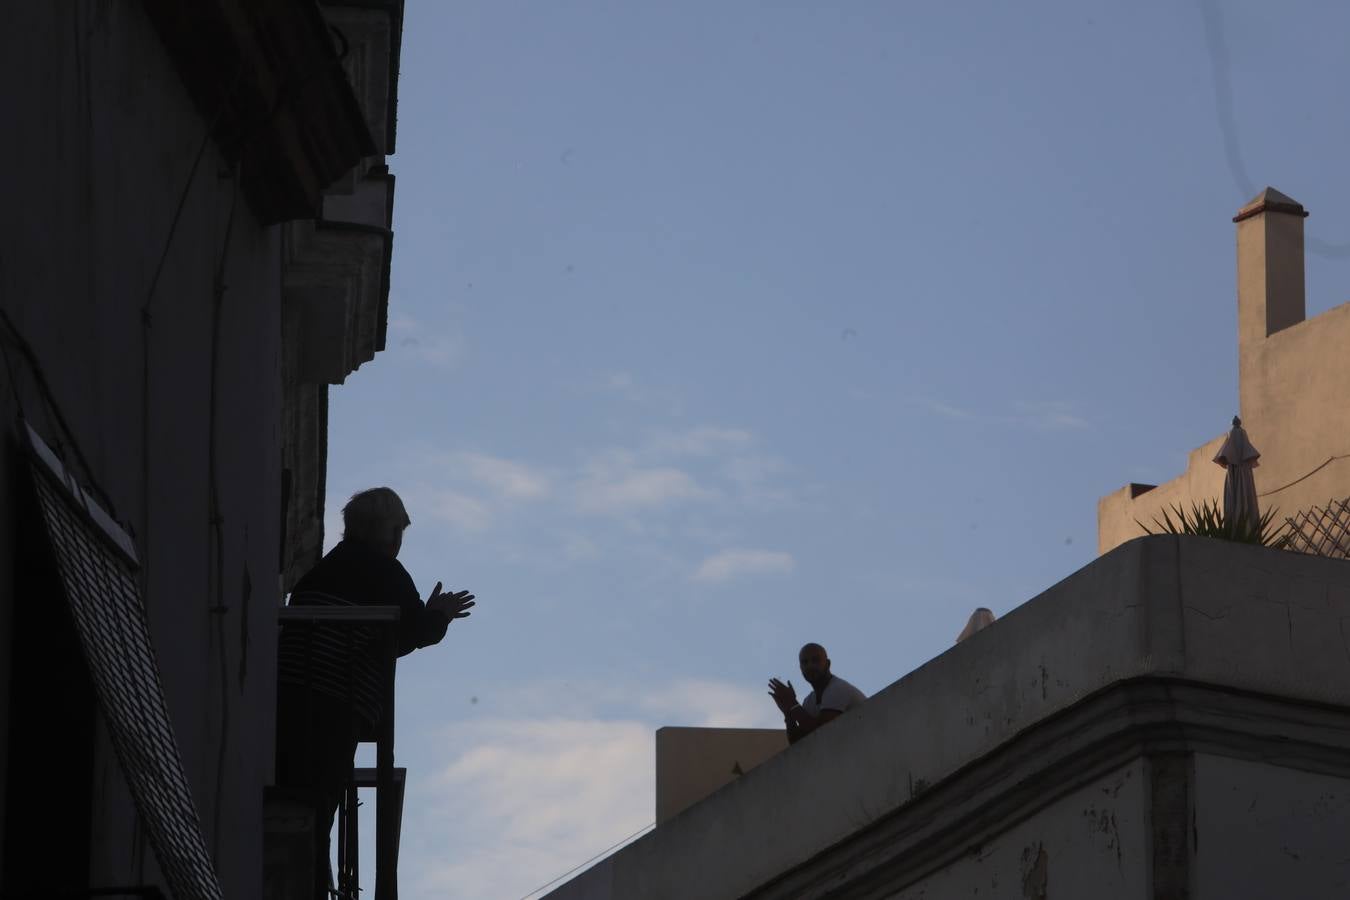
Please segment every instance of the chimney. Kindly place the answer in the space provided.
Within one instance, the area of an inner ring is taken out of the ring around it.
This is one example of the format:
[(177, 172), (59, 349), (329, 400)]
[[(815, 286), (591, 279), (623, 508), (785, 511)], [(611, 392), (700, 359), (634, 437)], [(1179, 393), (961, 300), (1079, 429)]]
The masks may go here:
[(1308, 214), (1300, 203), (1268, 186), (1240, 210), (1233, 220), (1237, 226), (1237, 284), (1239, 315), (1239, 348), (1246, 348), (1285, 328), (1303, 321), (1305, 317), (1304, 234), (1303, 220)]

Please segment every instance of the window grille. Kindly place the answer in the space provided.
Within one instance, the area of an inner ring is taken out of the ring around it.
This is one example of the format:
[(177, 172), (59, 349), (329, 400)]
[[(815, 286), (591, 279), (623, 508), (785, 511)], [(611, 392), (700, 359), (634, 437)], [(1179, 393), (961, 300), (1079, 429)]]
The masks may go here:
[(135, 574), (139, 567), (131, 540), (73, 479), (37, 435), (28, 429), (32, 480), (63, 587), (108, 732), (147, 835), (172, 896), (178, 900), (222, 900), (223, 893), (206, 847), (165, 701), (163, 687)]

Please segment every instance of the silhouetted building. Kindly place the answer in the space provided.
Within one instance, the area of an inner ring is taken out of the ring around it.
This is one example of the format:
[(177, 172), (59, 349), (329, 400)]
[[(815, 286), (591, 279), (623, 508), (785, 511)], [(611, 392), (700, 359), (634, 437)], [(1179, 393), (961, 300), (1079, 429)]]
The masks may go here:
[(265, 793), (272, 779), (278, 609), (285, 591), (322, 553), (328, 390), (385, 346), (394, 183), (384, 159), (393, 149), (403, 0), (210, 0), (119, 2), (8, 3), (0, 38), (6, 212), (0, 225), (0, 470), (0, 894), (81, 892), (117, 886), (160, 886), (169, 897), (264, 897)]

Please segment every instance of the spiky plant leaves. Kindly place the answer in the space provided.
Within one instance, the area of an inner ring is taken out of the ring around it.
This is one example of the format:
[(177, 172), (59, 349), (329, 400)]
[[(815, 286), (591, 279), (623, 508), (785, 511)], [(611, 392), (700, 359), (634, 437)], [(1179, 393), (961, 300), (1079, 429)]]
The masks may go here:
[(1272, 529), (1277, 510), (1271, 508), (1261, 515), (1258, 522), (1253, 525), (1248, 519), (1226, 520), (1221, 504), (1208, 500), (1198, 503), (1193, 502), (1189, 511), (1178, 504), (1173, 504), (1170, 511), (1165, 506), (1161, 511), (1162, 519), (1154, 518), (1155, 530), (1136, 520), (1146, 534), (1178, 534), (1200, 536), (1283, 549), (1287, 547), (1290, 539), (1287, 521)]

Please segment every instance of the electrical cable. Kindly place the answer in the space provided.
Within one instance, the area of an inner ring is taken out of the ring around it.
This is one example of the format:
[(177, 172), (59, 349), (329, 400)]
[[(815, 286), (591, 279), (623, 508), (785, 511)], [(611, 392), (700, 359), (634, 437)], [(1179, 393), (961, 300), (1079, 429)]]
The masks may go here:
[(655, 826), (654, 822), (646, 825), (567, 871), (523, 895), (519, 900), (528, 900), (536, 894), (604, 856), (629, 841)]
[(224, 599), (224, 520), (221, 508), (216, 446), (219, 405), (218, 371), (222, 307), (226, 290), (225, 274), (237, 208), (240, 183), (240, 168), (237, 163), (234, 169), (234, 184), (222, 247), (216, 268), (213, 289), (208, 416), (208, 523), (213, 542), (213, 567), (208, 570), (208, 620), (216, 638), (220, 687), (221, 718), (213, 815), (213, 857), (219, 863), (219, 846), (221, 834), (221, 817), (230, 719), (228, 666), (223, 615), (229, 610)]
[(1323, 462), (1305, 474), (1282, 486), (1265, 492), (1259, 493), (1257, 497), (1264, 497), (1272, 495), (1295, 485), (1310, 477), (1336, 460), (1350, 458), (1350, 454), (1344, 454), (1330, 456)]
[(142, 328), (141, 391), (141, 469), (143, 500), (143, 533), (140, 539), (140, 549), (142, 561), (142, 589), (148, 603), (149, 591), (148, 577), (150, 554), (150, 499), (151, 493), (150, 438), (150, 349), (152, 326), (152, 307), (157, 287), (161, 277), (189, 195), (199, 167), (245, 71), (245, 59), (241, 57), (238, 67), (228, 89), (222, 95), (219, 106), (206, 128), (182, 188), (153, 274), (140, 310)]

